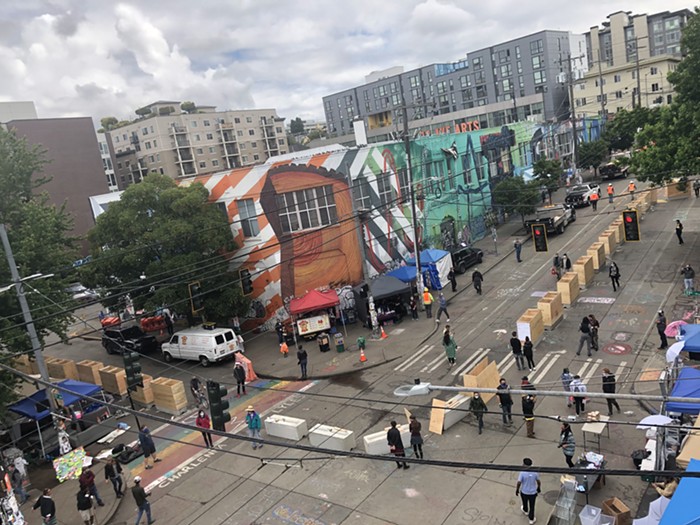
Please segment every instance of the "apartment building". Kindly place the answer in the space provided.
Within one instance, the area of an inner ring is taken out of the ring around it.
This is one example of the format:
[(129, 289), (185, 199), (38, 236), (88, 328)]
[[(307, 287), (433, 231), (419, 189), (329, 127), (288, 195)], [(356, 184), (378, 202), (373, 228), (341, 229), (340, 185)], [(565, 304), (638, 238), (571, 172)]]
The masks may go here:
[(183, 111), (179, 101), (158, 101), (139, 109), (140, 119), (106, 132), (113, 148), (115, 177), (119, 189), (123, 189), (130, 184), (138, 182), (150, 172), (157, 172), (175, 178), (197, 175), (262, 163), (273, 156), (289, 152), (283, 119), (278, 116), (275, 109), (262, 109), (217, 111), (215, 106), (198, 106), (192, 111)]
[(118, 191), (117, 177), (114, 169), (113, 156), (113, 151), (110, 145), (110, 137), (104, 133), (97, 132), (97, 138), (99, 149), (108, 186), (110, 192)]
[(653, 107), (672, 103), (673, 89), (667, 78), (669, 72), (673, 71), (682, 58), (682, 52), (680, 44), (682, 30), (693, 13), (687, 9), (672, 12), (666, 11), (650, 15), (644, 14), (635, 15), (622, 11), (610, 14), (600, 27), (594, 26), (585, 35), (589, 61), (588, 73), (576, 84), (574, 97), (577, 115), (587, 116), (613, 114), (622, 109), (630, 110), (637, 106)]

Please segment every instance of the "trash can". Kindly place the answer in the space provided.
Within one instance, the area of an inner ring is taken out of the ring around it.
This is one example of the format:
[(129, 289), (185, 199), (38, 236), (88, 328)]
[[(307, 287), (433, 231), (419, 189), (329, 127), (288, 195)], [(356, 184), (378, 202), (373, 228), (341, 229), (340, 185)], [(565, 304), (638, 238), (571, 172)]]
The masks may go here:
[(334, 340), (337, 352), (340, 353), (345, 351), (343, 334), (339, 333), (335, 333), (333, 337), (334, 337)]

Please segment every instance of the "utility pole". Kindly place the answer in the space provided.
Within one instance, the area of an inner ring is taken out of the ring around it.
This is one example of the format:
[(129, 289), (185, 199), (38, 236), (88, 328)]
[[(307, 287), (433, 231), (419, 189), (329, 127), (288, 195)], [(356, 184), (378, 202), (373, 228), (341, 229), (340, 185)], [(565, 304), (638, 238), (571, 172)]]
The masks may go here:
[(602, 63), (601, 51), (599, 47), (598, 52), (598, 81), (600, 92), (601, 115), (601, 119), (605, 117), (605, 99), (603, 87)]
[(577, 58), (582, 58), (581, 56), (572, 58), (570, 52), (567, 56), (567, 79), (569, 95), (570, 117), (572, 122), (573, 136), (573, 164), (576, 169), (578, 166), (578, 143), (577, 128), (574, 93), (574, 85), (572, 61)]

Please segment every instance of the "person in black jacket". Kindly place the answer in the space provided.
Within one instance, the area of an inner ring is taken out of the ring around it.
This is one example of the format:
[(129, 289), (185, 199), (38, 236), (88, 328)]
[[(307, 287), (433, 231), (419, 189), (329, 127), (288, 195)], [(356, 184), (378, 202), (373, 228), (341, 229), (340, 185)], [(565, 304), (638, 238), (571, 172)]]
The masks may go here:
[[(387, 433), (387, 441), (391, 452), (398, 458), (405, 458), (405, 452), (400, 431), (397, 427), (397, 421), (391, 421), (391, 427)], [(411, 467), (404, 461), (396, 460), (397, 468), (402, 468), (407, 469)]]
[(121, 498), (123, 494), (122, 466), (113, 458), (110, 458), (105, 467), (104, 474), (105, 472), (105, 482), (111, 481), (117, 498)]
[(483, 275), (477, 270), (479, 269), (475, 269), (472, 275), (472, 279), (473, 285), (478, 295), (482, 295), (482, 289)]
[(497, 389), (499, 392), (497, 395), (499, 399), (499, 405), (502, 410), (503, 424), (507, 426), (512, 426), (512, 410), (513, 400), (510, 391), (510, 387), (504, 378), (501, 378)]
[(237, 397), (241, 397), (241, 393), (246, 396), (246, 389), (245, 385), (246, 373), (244, 368), (241, 362), (237, 361), (234, 363), (233, 374), (237, 384)]
[(142, 516), (146, 512), (147, 520), (147, 525), (153, 524), (156, 520), (152, 519), (150, 503), (149, 504), (148, 497), (150, 496), (140, 484), (141, 480), (141, 476), (136, 476), (134, 479), (134, 487), (132, 487), (132, 494), (138, 509), (138, 512), (135, 524), (139, 525)]
[(592, 357), (591, 348), (591, 330), (590, 321), (588, 317), (584, 317), (580, 325), (579, 330), (581, 333), (578, 349), (576, 353), (577, 356), (581, 354), (581, 350), (585, 342), (587, 349), (587, 353), (588, 357)]
[[(602, 388), (604, 393), (609, 394), (614, 394), (616, 391), (616, 379), (614, 374), (607, 368), (603, 368), (602, 384)], [(616, 409), (619, 414), (621, 411), (620, 407), (616, 400), (612, 398), (606, 398), (608, 409), (608, 415), (611, 416), (613, 415), (613, 405)]]
[(95, 521), (95, 516), (93, 511), (94, 505), (93, 498), (89, 490), (82, 489), (77, 492), (77, 509), (85, 525), (93, 525)]
[(609, 276), (611, 280), (613, 288), (613, 291), (617, 291), (620, 286), (620, 272), (619, 268), (615, 262), (612, 262), (609, 267)]
[(33, 506), (33, 510), (39, 508), (43, 521), (44, 525), (57, 525), (56, 511), (56, 507), (51, 495), (51, 489), (45, 488), (41, 497), (37, 500)]
[(300, 367), (301, 371), (301, 379), (304, 380), (307, 378), (307, 373), (308, 355), (301, 345), (299, 345), (297, 353), (298, 363)]

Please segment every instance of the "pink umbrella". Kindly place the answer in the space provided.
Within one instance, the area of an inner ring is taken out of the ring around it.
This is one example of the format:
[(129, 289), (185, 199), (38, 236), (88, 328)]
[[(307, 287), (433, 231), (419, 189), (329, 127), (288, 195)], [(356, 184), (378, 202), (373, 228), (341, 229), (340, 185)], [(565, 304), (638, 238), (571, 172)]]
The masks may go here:
[(688, 324), (686, 321), (681, 320), (675, 321), (668, 324), (664, 332), (666, 336), (671, 337), (677, 337), (679, 334), (679, 328), (680, 326)]

